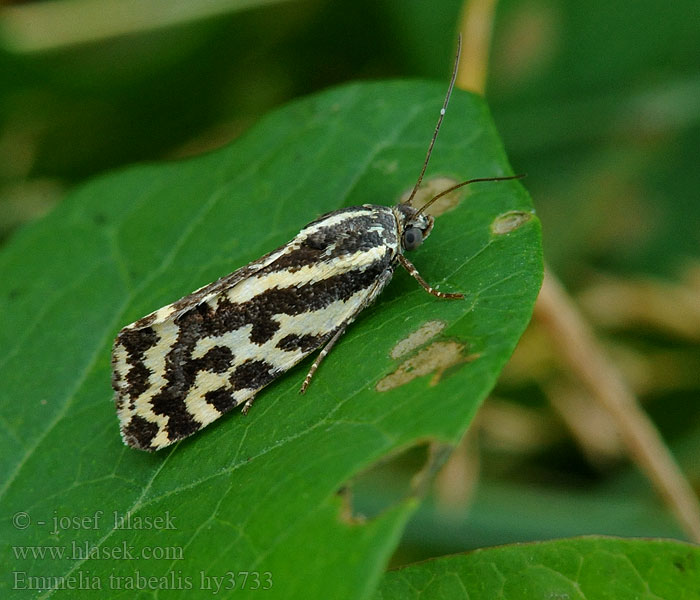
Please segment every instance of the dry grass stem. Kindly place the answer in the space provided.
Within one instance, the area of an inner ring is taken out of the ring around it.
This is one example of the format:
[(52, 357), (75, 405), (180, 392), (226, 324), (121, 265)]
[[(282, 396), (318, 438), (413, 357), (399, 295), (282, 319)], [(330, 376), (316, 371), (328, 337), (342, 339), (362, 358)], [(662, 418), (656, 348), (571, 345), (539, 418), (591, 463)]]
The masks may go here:
[(636, 398), (617, 368), (606, 356), (588, 325), (555, 276), (546, 268), (544, 281), (535, 309), (535, 316), (549, 332), (550, 338), (567, 366), (583, 383), (611, 416), (630, 455), (650, 480), (674, 514), (690, 539), (700, 543), (700, 504), (691, 486), (684, 476), (654, 425), (640, 406)]

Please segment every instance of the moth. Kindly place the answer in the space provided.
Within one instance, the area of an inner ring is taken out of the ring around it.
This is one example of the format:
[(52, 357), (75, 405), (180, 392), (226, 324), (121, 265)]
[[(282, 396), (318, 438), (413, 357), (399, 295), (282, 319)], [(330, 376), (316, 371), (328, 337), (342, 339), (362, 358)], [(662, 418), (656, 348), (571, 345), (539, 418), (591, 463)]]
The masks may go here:
[(429, 293), (444, 300), (464, 298), (461, 293), (443, 293), (429, 286), (403, 253), (417, 249), (432, 231), (435, 220), (425, 210), (440, 197), (460, 187), (479, 181), (502, 181), (520, 176), (493, 177), (467, 180), (439, 193), (418, 209), (410, 205), (421, 183), (455, 83), (461, 43), (460, 39), (452, 76), (421, 172), (408, 199), (392, 207), (367, 204), (333, 211), (308, 224), (288, 243), (253, 262), (121, 329), (114, 343), (112, 357), (112, 382), (122, 438), (127, 445), (142, 450), (157, 451), (204, 428), (234, 407), (242, 405), (242, 412), (247, 414), (258, 391), (314, 351), (321, 348), (299, 390), (304, 393), (323, 359), (364, 308), (374, 301), (390, 281), (396, 267), (400, 265)]

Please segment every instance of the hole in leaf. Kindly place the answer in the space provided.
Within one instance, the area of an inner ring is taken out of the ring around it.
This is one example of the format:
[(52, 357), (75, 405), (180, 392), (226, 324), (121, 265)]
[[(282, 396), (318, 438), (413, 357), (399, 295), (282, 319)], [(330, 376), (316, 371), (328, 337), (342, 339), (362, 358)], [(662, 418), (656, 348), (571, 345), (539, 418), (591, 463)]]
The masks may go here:
[(453, 447), (445, 444), (423, 440), (395, 454), (384, 457), (357, 475), (339, 491), (342, 501), (341, 519), (348, 524), (362, 523), (377, 517), (394, 506), (410, 497), (425, 495), (436, 473), (448, 458)]

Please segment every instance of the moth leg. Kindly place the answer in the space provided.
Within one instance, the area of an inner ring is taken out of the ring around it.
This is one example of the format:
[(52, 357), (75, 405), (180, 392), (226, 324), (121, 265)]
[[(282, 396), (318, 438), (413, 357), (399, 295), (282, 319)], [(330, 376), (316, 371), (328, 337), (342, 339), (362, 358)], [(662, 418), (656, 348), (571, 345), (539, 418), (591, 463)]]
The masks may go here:
[[(345, 331), (347, 326), (355, 315), (353, 317), (344, 323), (333, 335), (323, 348), (314, 361), (301, 386), (299, 393), (303, 394), (308, 387), (314, 374), (322, 361)], [(242, 409), (242, 413), (246, 415), (252, 406), (255, 399), (255, 395), (245, 402)]]
[(408, 272), (423, 288), (427, 292), (439, 298), (450, 299), (460, 299), (464, 298), (464, 295), (460, 293), (444, 293), (434, 289), (422, 278), (415, 267), (403, 254), (399, 253), (397, 256), (400, 263)]
[(326, 344), (316, 358), (305, 378), (300, 389), (300, 393), (303, 394), (307, 389), (314, 374), (322, 361), (345, 331), (346, 327), (344, 324), (336, 332)]
[(244, 404), (241, 410), (241, 411), (243, 415), (247, 415), (254, 402), (255, 396), (254, 396), (250, 398), (244, 403)]
[(374, 283), (359, 307), (345, 321), (341, 323), (337, 330), (323, 348), (312, 365), (300, 389), (300, 393), (304, 394), (308, 387), (313, 376), (322, 361), (345, 331), (348, 326), (352, 323), (359, 313), (376, 299), (393, 275), (393, 266), (389, 266), (379, 277)]

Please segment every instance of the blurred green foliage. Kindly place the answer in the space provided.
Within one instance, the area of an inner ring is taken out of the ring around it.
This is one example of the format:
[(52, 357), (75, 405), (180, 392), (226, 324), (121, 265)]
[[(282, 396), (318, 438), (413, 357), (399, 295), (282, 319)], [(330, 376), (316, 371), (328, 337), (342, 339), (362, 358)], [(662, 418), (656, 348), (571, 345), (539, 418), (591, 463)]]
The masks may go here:
[[(6, 15), (0, 14), (0, 210), (3, 232), (33, 215), (44, 194), (58, 200), (66, 186), (119, 165), (196, 153), (232, 139), (275, 105), (333, 84), (354, 79), (416, 76), (444, 79), (449, 67), (461, 1), (361, 0), (350, 3), (311, 0), (263, 3), (259, 9), (235, 10), (199, 19), (169, 27), (36, 52), (20, 51)], [(587, 263), (622, 269), (646, 268), (669, 274), (683, 255), (697, 253), (700, 205), (694, 201), (700, 182), (693, 155), (700, 142), (700, 47), (697, 43), (700, 9), (693, 0), (670, 3), (596, 0), (582, 4), (552, 0), (502, 1), (497, 12), (488, 97), (516, 170), (526, 171), (549, 230), (550, 261), (567, 277)], [(64, 2), (78, 30), (94, 26), (82, 19), (78, 2)]]

